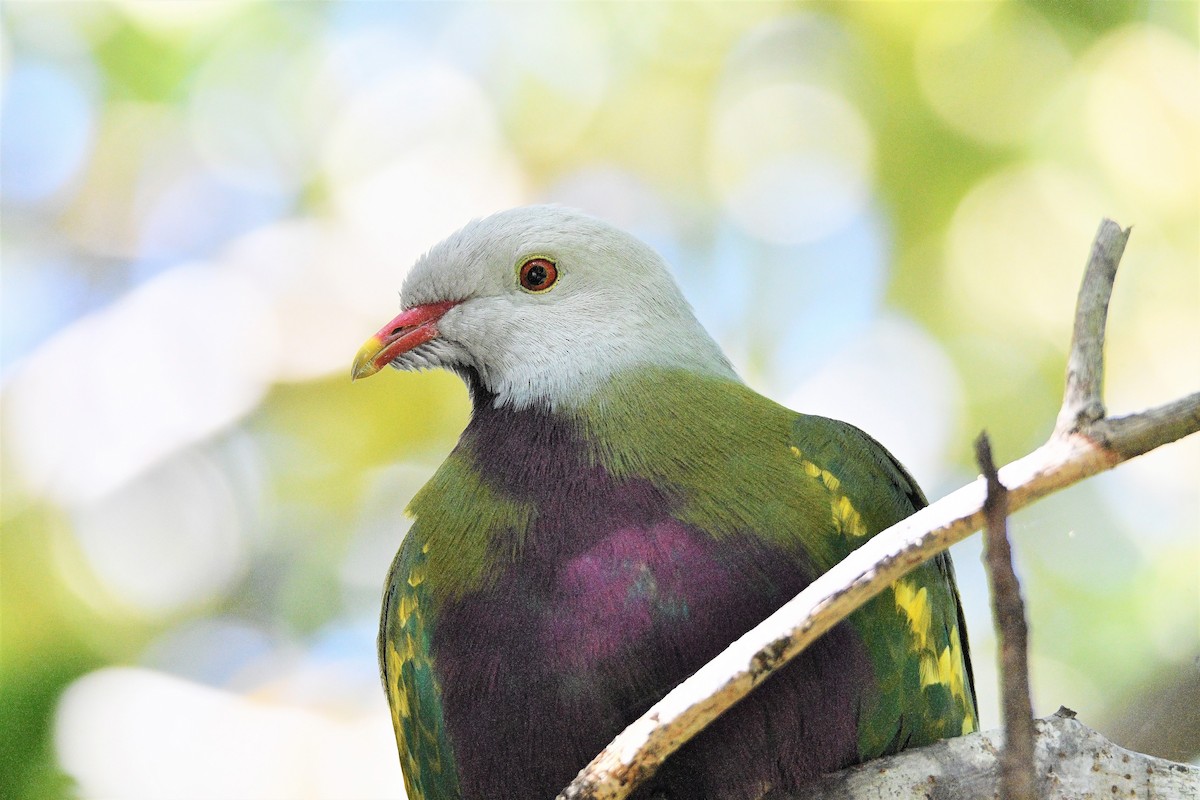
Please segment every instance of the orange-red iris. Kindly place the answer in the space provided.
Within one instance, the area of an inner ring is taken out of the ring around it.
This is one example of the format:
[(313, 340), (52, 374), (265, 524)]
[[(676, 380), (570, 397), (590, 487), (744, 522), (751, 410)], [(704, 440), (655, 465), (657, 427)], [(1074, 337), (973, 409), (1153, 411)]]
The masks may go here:
[(546, 291), (554, 285), (558, 277), (556, 265), (550, 260), (543, 258), (534, 258), (524, 262), (519, 271), (519, 278), (521, 286), (525, 289), (532, 292), (539, 292)]

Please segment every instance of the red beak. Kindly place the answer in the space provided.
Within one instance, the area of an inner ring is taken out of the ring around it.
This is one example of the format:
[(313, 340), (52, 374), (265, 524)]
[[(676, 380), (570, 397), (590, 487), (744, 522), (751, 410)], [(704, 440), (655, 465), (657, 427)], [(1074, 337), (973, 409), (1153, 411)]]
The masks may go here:
[(398, 356), (437, 337), (439, 333), (436, 324), (449, 309), (457, 305), (459, 301), (452, 301), (416, 306), (406, 310), (394, 318), (362, 346), (356, 355), (352, 368), (352, 380), (369, 377), (379, 371)]

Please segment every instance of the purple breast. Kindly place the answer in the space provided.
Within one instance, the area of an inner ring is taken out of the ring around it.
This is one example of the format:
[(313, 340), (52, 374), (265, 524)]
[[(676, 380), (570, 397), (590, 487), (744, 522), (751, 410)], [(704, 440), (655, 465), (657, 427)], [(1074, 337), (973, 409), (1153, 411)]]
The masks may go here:
[(675, 623), (685, 625), (692, 609), (705, 609), (711, 601), (724, 595), (729, 589), (729, 572), (715, 559), (711, 540), (690, 530), (674, 519), (667, 518), (649, 527), (630, 526), (617, 529), (575, 557), (568, 559), (557, 571), (551, 599), (552, 609), (542, 628), (542, 653), (571, 672), (583, 672), (619, 655), (623, 650), (652, 636), (656, 625)]
[[(813, 577), (805, 566), (762, 545), (753, 532), (719, 541), (671, 516), (677, 504), (668, 491), (642, 480), (618, 480), (589, 462), (571, 420), (540, 412), (497, 410), (482, 402), (461, 442), (493, 491), (534, 504), (537, 513), (529, 530), (493, 544), (498, 573), (485, 589), (443, 603), (432, 643), (447, 725), (465, 799), (552, 797), (615, 735), (684, 678), (801, 589)], [(841, 627), (803, 658), (758, 693), (673, 757), (660, 773), (658, 788), (672, 798), (741, 796), (732, 789), (780, 782), (780, 761), (807, 735), (820, 752), (796, 767), (808, 774), (840, 766), (856, 756), (855, 692), (867, 667), (859, 641)], [(840, 674), (843, 687), (822, 685), (821, 673)], [(807, 726), (787, 723), (795, 714), (813, 715)], [(742, 754), (759, 749), (758, 763)]]

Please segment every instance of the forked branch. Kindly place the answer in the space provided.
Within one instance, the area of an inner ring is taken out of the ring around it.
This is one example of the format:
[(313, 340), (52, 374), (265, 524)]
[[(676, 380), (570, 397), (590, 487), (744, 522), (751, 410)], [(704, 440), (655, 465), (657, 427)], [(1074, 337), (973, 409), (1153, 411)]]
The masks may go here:
[[(560, 800), (618, 800), (627, 796), (684, 743), (825, 632), (912, 569), (984, 526), (985, 483), (981, 477), (877, 535), (665, 696), (609, 744), (559, 796)], [(1200, 392), (1139, 414), (1113, 419), (1106, 419), (1100, 393), (1103, 370), (1102, 350), (1107, 310), (1118, 263), (1130, 232), (1105, 219), (1097, 233), (1080, 292), (1063, 404), (1054, 433), (1044, 446), (999, 470), (999, 479), (1008, 489), (1008, 512), (1014, 512), (1038, 499), (1200, 429)]]

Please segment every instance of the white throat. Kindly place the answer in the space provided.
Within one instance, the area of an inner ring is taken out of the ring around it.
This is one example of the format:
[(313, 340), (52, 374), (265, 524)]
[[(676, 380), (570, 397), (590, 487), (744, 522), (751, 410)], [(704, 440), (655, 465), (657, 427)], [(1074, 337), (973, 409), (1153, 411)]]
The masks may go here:
[(461, 346), (458, 361), (474, 371), (497, 405), (519, 409), (537, 405), (554, 410), (571, 410), (586, 404), (594, 393), (625, 372), (650, 367), (675, 368), (739, 381), (731, 365), (681, 300), (682, 308), (647, 307), (598, 311), (587, 307), (585, 296), (579, 302), (539, 319), (535, 335), (522, 325), (478, 325), (476, 320), (518, 316), (522, 313), (494, 297), (478, 302), (481, 307), (450, 311), (439, 326), (447, 340)]

